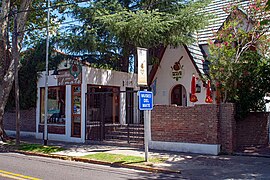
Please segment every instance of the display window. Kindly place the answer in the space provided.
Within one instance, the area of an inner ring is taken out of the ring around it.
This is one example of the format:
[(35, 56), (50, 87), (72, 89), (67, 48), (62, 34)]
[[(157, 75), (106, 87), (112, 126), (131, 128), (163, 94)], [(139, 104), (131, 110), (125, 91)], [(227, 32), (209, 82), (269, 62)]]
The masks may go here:
[(72, 110), (71, 108), (72, 116), (72, 137), (81, 137), (81, 86), (79, 85), (73, 85), (72, 88)]
[[(66, 92), (65, 90), (65, 86), (58, 86), (56, 87), (49, 87), (48, 90), (48, 115), (47, 122), (50, 124), (65, 124), (66, 113), (65, 110), (65, 96)], [(41, 102), (40, 107), (41, 105), (40, 112), (40, 123), (42, 124), (44, 123), (45, 111), (45, 88), (41, 88)]]

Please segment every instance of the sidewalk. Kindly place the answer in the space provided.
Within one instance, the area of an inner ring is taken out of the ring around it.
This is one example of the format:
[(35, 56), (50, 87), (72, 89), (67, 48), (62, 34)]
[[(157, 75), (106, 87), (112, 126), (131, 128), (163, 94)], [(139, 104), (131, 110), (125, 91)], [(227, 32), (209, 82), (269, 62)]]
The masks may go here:
[[(102, 153), (102, 152), (107, 153), (115, 154), (128, 155), (134, 156), (145, 157), (145, 154), (144, 149), (125, 146), (108, 145), (102, 144), (104, 143), (96, 144), (90, 144), (72, 143), (68, 142), (52, 141), (48, 141), (48, 145), (57, 146), (64, 148), (66, 150), (55, 153), (51, 153), (54, 155), (76, 157), (80, 158), (80, 157), (91, 154)], [(177, 155), (169, 152), (161, 151), (154, 151), (150, 150), (149, 153), (150, 158), (153, 157), (161, 158), (163, 159), (167, 159), (164, 163), (160, 163), (156, 164), (151, 163), (151, 167), (141, 170), (146, 170), (155, 172), (176, 173), (180, 173), (180, 169), (176, 166), (172, 166), (170, 163), (175, 161), (179, 159), (175, 157), (180, 155), (181, 154)], [(30, 138), (23, 138), (22, 141), (30, 143), (34, 143), (41, 144), (44, 142), (41, 140)]]
[[(157, 164), (153, 164), (152, 168), (161, 169), (165, 171), (153, 171), (156, 172), (177, 172), (181, 171), (181, 176), (186, 179), (270, 179), (270, 158), (257, 157), (239, 156), (219, 155), (221, 156), (203, 155), (194, 154), (186, 153), (180, 153), (164, 151), (156, 151), (150, 150), (150, 156), (162, 157), (163, 158), (169, 158), (163, 163)], [(49, 145), (60, 146), (66, 149), (66, 150), (56, 153), (56, 156), (65, 156), (78, 157), (90, 154), (102, 152), (127, 155), (140, 156), (144, 157), (144, 150), (136, 148), (129, 147), (125, 147), (91, 144), (82, 144), (70, 143), (54, 141), (49, 141)], [(30, 139), (23, 139), (23, 141), (42, 144), (42, 140)], [(76, 158), (71, 159), (76, 161)]]

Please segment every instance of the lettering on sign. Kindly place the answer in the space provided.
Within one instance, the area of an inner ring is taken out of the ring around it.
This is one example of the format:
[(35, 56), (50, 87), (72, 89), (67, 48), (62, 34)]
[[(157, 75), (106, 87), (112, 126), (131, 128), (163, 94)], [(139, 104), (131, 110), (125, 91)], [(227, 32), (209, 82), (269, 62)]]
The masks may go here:
[(62, 85), (66, 85), (81, 84), (81, 72), (80, 74), (77, 78), (73, 78), (75, 77), (71, 75), (69, 71), (70, 70), (60, 70), (59, 73), (59, 75), (57, 75), (57, 83), (59, 86)]
[(152, 95), (150, 94), (141, 94), (141, 97), (144, 98), (151, 98)]
[(153, 108), (153, 93), (150, 91), (139, 91), (139, 109), (142, 110), (152, 110)]

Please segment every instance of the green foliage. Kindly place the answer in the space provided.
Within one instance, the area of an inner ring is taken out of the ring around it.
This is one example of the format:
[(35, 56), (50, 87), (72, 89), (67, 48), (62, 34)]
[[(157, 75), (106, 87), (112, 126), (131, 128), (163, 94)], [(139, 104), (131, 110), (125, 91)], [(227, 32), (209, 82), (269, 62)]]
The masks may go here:
[[(21, 67), (19, 71), (19, 75), (20, 97), (20, 107), (23, 109), (27, 109), (31, 108), (36, 107), (37, 93), (37, 83), (39, 76), (39, 72), (44, 71), (45, 71), (45, 67), (46, 63), (45, 57), (46, 50), (45, 45), (45, 41), (44, 41), (37, 43), (35, 47), (33, 49), (29, 49), (22, 53), (21, 54)], [(51, 70), (58, 66), (59, 63), (64, 59), (63, 55), (59, 53), (55, 53), (51, 47), (49, 52), (52, 52), (55, 54), (53, 55), (50, 53), (49, 56), (49, 69)], [(15, 87), (13, 87), (10, 94), (6, 108), (7, 109), (9, 110), (14, 108), (15, 107), (14, 88)], [(51, 42), (52, 44), (53, 46), (53, 42)]]
[[(124, 0), (101, 0), (89, 2), (88, 6), (77, 6), (71, 9), (69, 13), (76, 19), (80, 20), (83, 24), (70, 27), (65, 33), (59, 44), (60, 48), (64, 48), (76, 53), (92, 55), (97, 60), (103, 59), (108, 62), (110, 61), (117, 62), (121, 67), (127, 65), (131, 57), (136, 57), (136, 46), (148, 48), (157, 47), (162, 44), (163, 46), (170, 45), (177, 46), (183, 43), (190, 43), (194, 40), (191, 34), (205, 25), (208, 19), (202, 14), (197, 10), (201, 8), (209, 1), (204, 0), (196, 1), (174, 0), (166, 0), (166, 2), (153, 0), (142, 0), (138, 1)], [(127, 66), (123, 69), (127, 70)]]
[(266, 10), (270, 10), (270, 1), (268, 0), (267, 3), (267, 5)]
[(235, 65), (234, 74), (233, 78), (236, 79), (235, 83), (236, 87), (228, 91), (229, 96), (228, 97), (228, 101), (235, 103), (237, 108), (238, 117), (242, 117), (246, 115), (249, 111), (264, 111), (265, 107), (264, 97), (266, 93), (270, 92), (270, 86), (269, 88), (270, 78), (269, 74), (270, 72), (270, 65), (269, 60), (263, 59), (258, 53), (254, 52), (246, 52), (241, 58), (240, 63)]
[(265, 35), (269, 30), (264, 24), (258, 23), (268, 17), (266, 16), (260, 16), (260, 19), (257, 19), (258, 15), (264, 13), (264, 5), (257, 3), (259, 4), (251, 4), (246, 15), (236, 7), (238, 6), (232, 6), (230, 18), (226, 21), (221, 29), (216, 33), (217, 40), (214, 42), (209, 42), (210, 53), (209, 60), (211, 62), (210, 69), (210, 76), (217, 89), (221, 95), (217, 98), (223, 102), (232, 102), (236, 104), (238, 117), (242, 117), (251, 111), (260, 111), (264, 110), (265, 103), (263, 99), (265, 93), (270, 92), (270, 88), (266, 85), (270, 83), (269, 71), (270, 73), (270, 62), (268, 57), (269, 49), (269, 37)]

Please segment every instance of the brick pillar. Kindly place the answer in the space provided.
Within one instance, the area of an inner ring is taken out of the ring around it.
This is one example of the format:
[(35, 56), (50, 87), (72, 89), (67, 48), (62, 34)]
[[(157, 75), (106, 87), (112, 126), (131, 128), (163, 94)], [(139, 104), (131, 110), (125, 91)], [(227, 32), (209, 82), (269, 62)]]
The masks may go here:
[(225, 103), (227, 104), (220, 104), (218, 108), (219, 108), (218, 115), (219, 113), (219, 142), (221, 145), (221, 152), (231, 154), (236, 148), (236, 127), (235, 112), (235, 108), (234, 104), (230, 103)]

